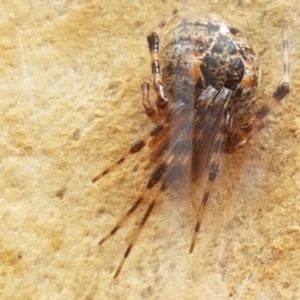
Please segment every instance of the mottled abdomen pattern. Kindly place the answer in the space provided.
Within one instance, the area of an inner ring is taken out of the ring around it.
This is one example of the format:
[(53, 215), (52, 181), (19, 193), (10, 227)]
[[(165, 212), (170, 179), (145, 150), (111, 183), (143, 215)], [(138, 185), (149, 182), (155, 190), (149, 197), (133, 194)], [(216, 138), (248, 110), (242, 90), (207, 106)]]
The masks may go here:
[(160, 56), (162, 68), (162, 77), (168, 98), (174, 102), (182, 101), (191, 105), (191, 101), (196, 104), (198, 98), (205, 89), (210, 85), (218, 90), (225, 87), (233, 91), (232, 92), (228, 106), (232, 115), (241, 114), (247, 111), (253, 101), (258, 82), (258, 60), (253, 51), (246, 40), (241, 37), (239, 31), (218, 17), (213, 15), (203, 16), (182, 20), (166, 35)]

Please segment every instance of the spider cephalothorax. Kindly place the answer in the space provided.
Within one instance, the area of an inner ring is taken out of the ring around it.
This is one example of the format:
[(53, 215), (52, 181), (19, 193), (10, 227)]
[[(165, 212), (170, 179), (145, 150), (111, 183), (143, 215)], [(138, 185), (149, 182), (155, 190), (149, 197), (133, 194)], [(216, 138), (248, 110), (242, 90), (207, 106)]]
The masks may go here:
[[(232, 153), (244, 146), (249, 137), (262, 128), (262, 120), (271, 110), (289, 91), (289, 86), (286, 26), (284, 22), (284, 77), (282, 82), (277, 88), (272, 97), (258, 110), (254, 114), (250, 114), (249, 108), (255, 99), (258, 77), (258, 61), (253, 51), (247, 42), (241, 35), (239, 31), (218, 17), (211, 15), (204, 15), (179, 21), (166, 36), (162, 50), (159, 55), (159, 38), (157, 32), (153, 32), (147, 37), (151, 58), (151, 66), (153, 77), (153, 85), (156, 96), (155, 106), (149, 96), (150, 87), (148, 83), (142, 83), (142, 102), (146, 113), (156, 125), (145, 137), (134, 143), (129, 152), (92, 180), (94, 182), (120, 164), (131, 154), (137, 153), (147, 145), (151, 144), (152, 155), (156, 164), (138, 198), (110, 232), (101, 240), (100, 244), (116, 233), (126, 219), (139, 207), (142, 202), (150, 202), (143, 217), (133, 235), (121, 262), (116, 272), (115, 277), (119, 274), (139, 234), (158, 201), (157, 197), (151, 197), (150, 192), (154, 187), (160, 190), (161, 194), (176, 182), (179, 177), (186, 176), (191, 180), (196, 180), (206, 169), (208, 173), (207, 181), (199, 206), (199, 210), (190, 247), (190, 253), (194, 249), (201, 222), (203, 212), (209, 197), (211, 187), (218, 174), (220, 156), (223, 152)], [(237, 122), (241, 116), (247, 119), (242, 123)], [(162, 21), (161, 27), (167, 23)], [(174, 9), (173, 16), (178, 12)]]

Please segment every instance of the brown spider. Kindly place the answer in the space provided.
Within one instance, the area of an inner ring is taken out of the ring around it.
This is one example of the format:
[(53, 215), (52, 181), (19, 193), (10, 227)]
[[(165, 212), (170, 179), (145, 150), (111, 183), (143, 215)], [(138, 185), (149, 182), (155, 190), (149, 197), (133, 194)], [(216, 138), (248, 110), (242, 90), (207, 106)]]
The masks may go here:
[[(145, 82), (141, 85), (143, 106), (147, 115), (156, 125), (149, 133), (131, 146), (127, 154), (122, 157), (92, 180), (95, 182), (121, 163), (130, 155), (138, 152), (151, 142), (152, 148), (152, 156), (156, 158), (157, 163), (148, 181), (140, 195), (129, 210), (124, 214), (110, 232), (99, 241), (100, 245), (116, 233), (121, 226), (134, 212), (147, 197), (154, 186), (160, 183), (160, 195), (182, 176), (191, 176), (191, 180), (195, 180), (208, 168), (208, 177), (199, 209), (189, 252), (193, 252), (200, 227), (203, 213), (209, 197), (212, 185), (219, 173), (219, 160), (222, 152), (232, 153), (243, 147), (252, 135), (263, 128), (263, 118), (286, 96), (289, 91), (288, 45), (286, 23), (283, 24), (283, 59), (284, 73), (282, 82), (267, 102), (253, 114), (249, 118), (250, 106), (254, 103), (258, 80), (258, 60), (247, 41), (241, 37), (240, 32), (223, 20), (213, 15), (205, 15), (178, 21), (177, 25), (166, 35), (165, 45), (159, 55), (159, 38), (157, 33), (153, 32), (147, 37), (151, 58), (151, 66), (153, 77), (153, 83), (156, 99), (155, 108), (149, 98), (149, 84)], [(152, 197), (149, 205), (131, 239), (123, 257), (115, 273), (114, 278), (118, 276), (140, 233), (158, 201), (156, 197)], [(168, 21), (164, 21), (158, 26), (162, 28)], [(171, 19), (178, 11), (174, 10)]]

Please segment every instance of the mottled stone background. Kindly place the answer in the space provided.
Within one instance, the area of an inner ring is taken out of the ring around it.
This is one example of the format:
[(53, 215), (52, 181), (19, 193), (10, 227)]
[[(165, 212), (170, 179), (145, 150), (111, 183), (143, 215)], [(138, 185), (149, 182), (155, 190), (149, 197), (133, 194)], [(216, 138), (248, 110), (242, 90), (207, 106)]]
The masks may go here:
[[(139, 85), (146, 80), (151, 80), (148, 49), (145, 36), (174, 8), (175, 0), (150, 1), (68, 0), (0, 0), (0, 7), (0, 223), (0, 299), (257, 299), (300, 299), (300, 253), (300, 157), (299, 150), (300, 128), (299, 82), (300, 74), (300, 2), (296, 0), (233, 0), (231, 4), (218, 0), (189, 1), (178, 17), (191, 14), (214, 13), (219, 14), (248, 36), (261, 61), (262, 77), (258, 96), (260, 104), (266, 101), (282, 78), (282, 20), (287, 19), (289, 27), (292, 89), (287, 99), (268, 119), (266, 129), (254, 138), (247, 149), (236, 154), (223, 156), (222, 169), (213, 191), (194, 254), (187, 254), (195, 221), (193, 211), (189, 210), (187, 191), (162, 199), (134, 248), (118, 280), (112, 280), (114, 271), (123, 254), (134, 225), (141, 217), (141, 211), (112, 239), (100, 247), (96, 244), (136, 198), (149, 173), (146, 166), (149, 153), (145, 151), (97, 183), (92, 184), (90, 180), (110, 162), (119, 157), (134, 140), (150, 129), (152, 125), (142, 111)], [(189, 187), (195, 202), (201, 197), (204, 184), (200, 181)]]

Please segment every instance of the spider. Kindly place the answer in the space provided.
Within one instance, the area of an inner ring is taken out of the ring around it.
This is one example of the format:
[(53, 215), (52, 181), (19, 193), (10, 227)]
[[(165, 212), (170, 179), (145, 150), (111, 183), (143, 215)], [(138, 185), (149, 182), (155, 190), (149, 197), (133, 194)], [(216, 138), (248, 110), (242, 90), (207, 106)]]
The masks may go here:
[[(150, 85), (146, 81), (141, 85), (142, 103), (146, 114), (155, 125), (153, 129), (129, 148), (128, 152), (91, 181), (95, 182), (121, 164), (131, 155), (139, 152), (147, 145), (151, 145), (151, 156), (155, 158), (156, 164), (138, 198), (107, 235), (100, 240), (99, 245), (101, 245), (116, 233), (143, 202), (150, 201), (147, 209), (133, 234), (122, 259), (113, 277), (118, 277), (140, 233), (162, 194), (183, 176), (188, 176), (192, 180), (197, 180), (205, 171), (208, 173), (206, 185), (200, 201), (189, 251), (193, 253), (202, 218), (214, 182), (219, 172), (219, 162), (221, 153), (232, 153), (244, 147), (249, 138), (263, 128), (263, 118), (289, 93), (289, 75), (287, 25), (283, 21), (283, 80), (267, 102), (255, 112), (251, 113), (250, 109), (255, 100), (255, 93), (257, 89), (259, 67), (257, 57), (247, 41), (241, 36), (240, 31), (215, 15), (203, 15), (186, 19), (181, 19), (166, 36), (164, 46), (159, 54), (159, 35), (153, 31), (147, 38), (151, 59), (151, 68), (153, 76), (153, 86), (156, 97), (155, 105), (150, 99)], [(151, 196), (151, 192), (155, 186), (159, 191), (159, 197)], [(161, 28), (168, 22), (161, 22)], [(176, 14), (178, 10), (174, 10), (172, 16)]]

